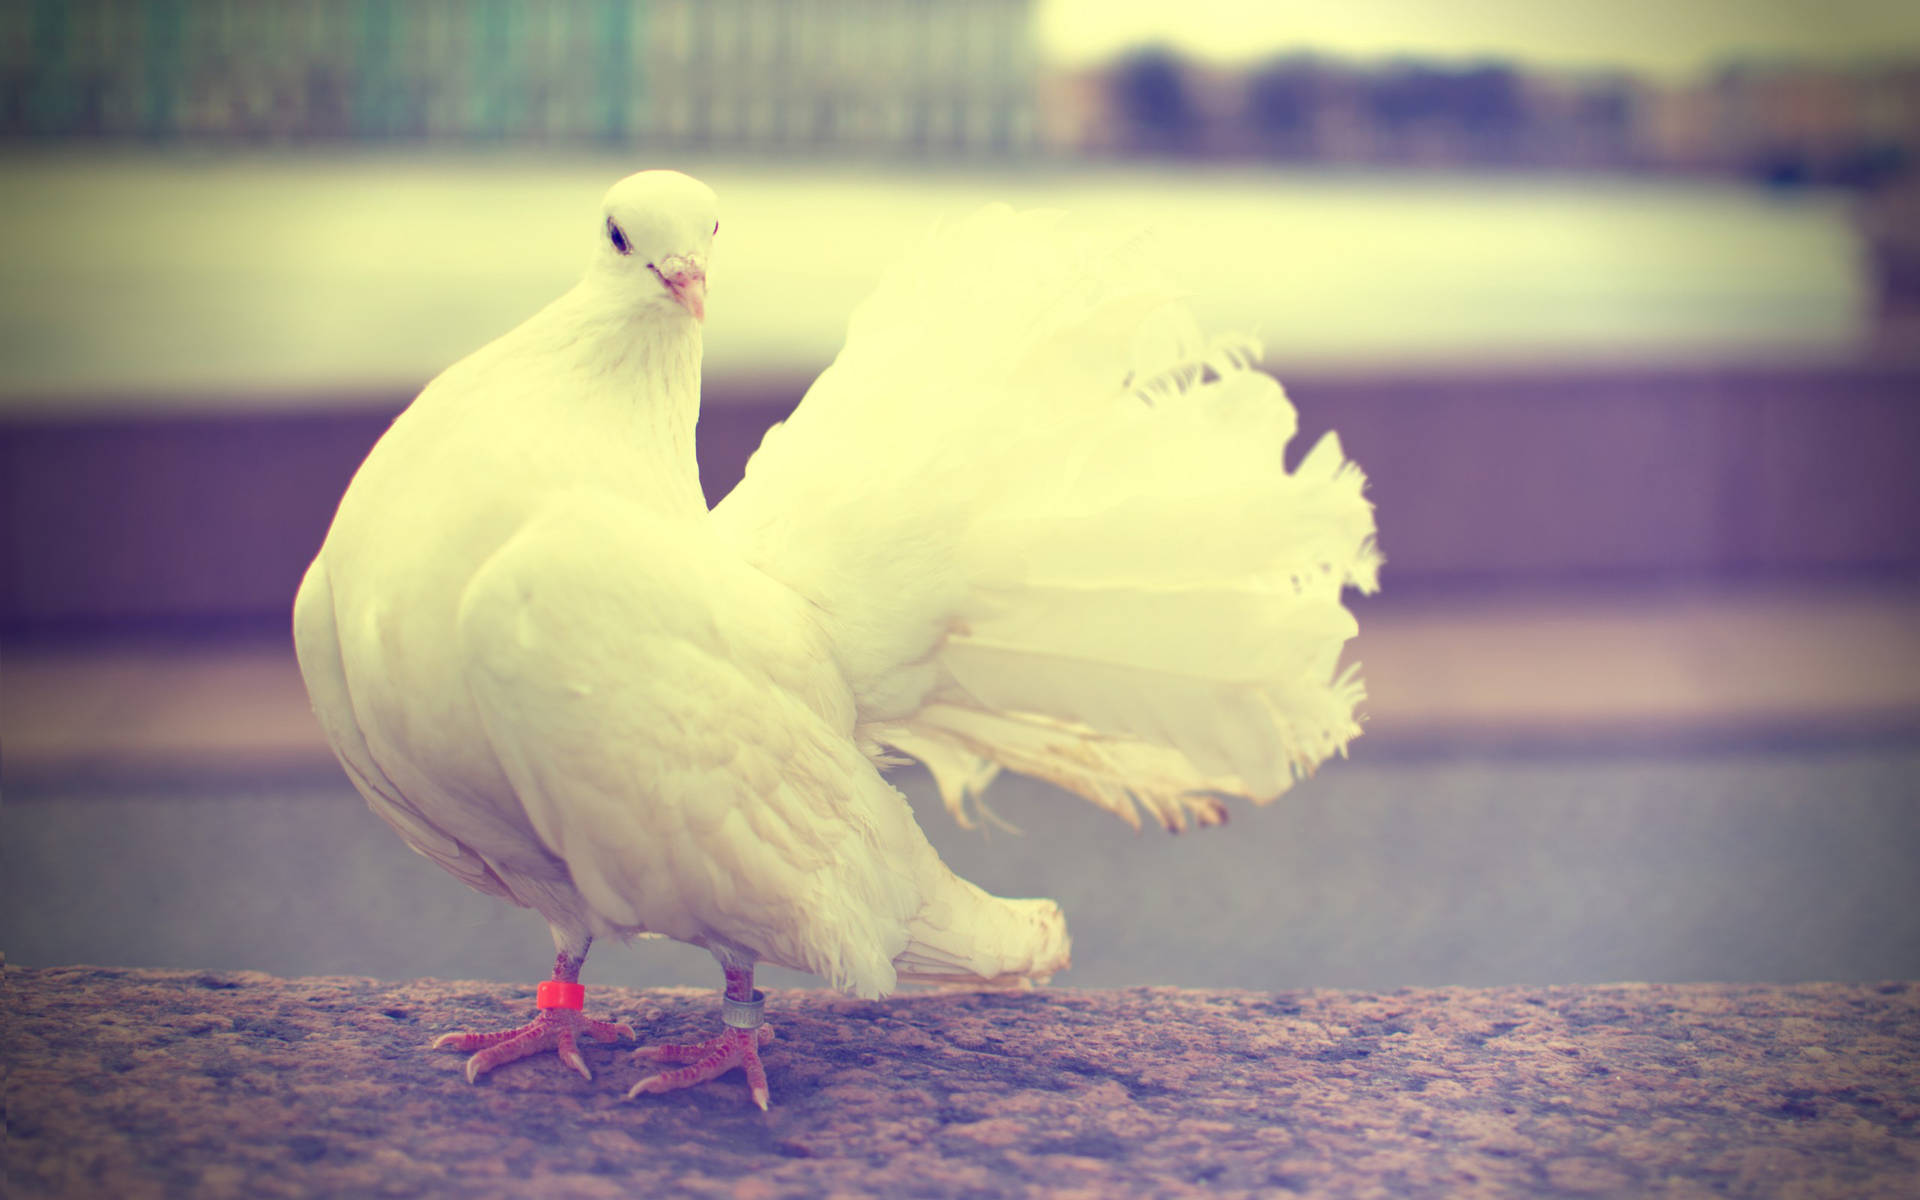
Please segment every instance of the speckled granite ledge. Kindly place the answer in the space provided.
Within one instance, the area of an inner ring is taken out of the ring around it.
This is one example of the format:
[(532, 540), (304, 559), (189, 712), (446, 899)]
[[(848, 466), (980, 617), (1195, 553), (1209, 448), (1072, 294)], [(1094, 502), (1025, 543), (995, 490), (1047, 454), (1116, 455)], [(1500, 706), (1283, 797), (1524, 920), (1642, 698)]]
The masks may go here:
[[(589, 1047), (590, 1084), (543, 1055), (467, 1085), (458, 1055), (425, 1048), (434, 1033), (516, 1020), (531, 1011), (531, 986), (108, 969), (6, 967), (4, 1055), (11, 1196), (254, 1197), (327, 1195), (598, 1196), (915, 1196), (1264, 1194), (1380, 1195), (1911, 1196), (1920, 1177), (1920, 985), (1678, 986), (1406, 990), (1386, 994), (1051, 990), (1023, 995), (938, 994), (869, 1004), (820, 993), (774, 993), (768, 1009), (781, 1034), (767, 1055), (775, 1108), (764, 1116), (749, 1106), (738, 1074), (689, 1092), (625, 1102), (624, 1090), (643, 1070), (615, 1048)], [(718, 1018), (712, 993), (589, 988), (589, 1011), (634, 1021), (644, 1039), (705, 1037)]]

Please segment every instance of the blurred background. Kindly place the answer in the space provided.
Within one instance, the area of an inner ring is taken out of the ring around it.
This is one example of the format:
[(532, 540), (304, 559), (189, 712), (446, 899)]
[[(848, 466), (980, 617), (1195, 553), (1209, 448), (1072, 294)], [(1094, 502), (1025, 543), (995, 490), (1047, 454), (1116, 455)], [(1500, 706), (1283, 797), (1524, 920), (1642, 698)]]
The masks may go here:
[[(898, 776), (950, 863), (993, 891), (1059, 897), (1076, 929), (1074, 983), (1274, 987), (1920, 977), (1920, 22), (1901, 0), (1652, 0), (1282, 5), (1016, 0), (41, 0), (0, 6), (0, 942), (13, 964), (97, 963), (535, 980), (551, 960), (540, 920), (470, 893), (408, 851), (363, 806), (327, 755), (292, 663), (290, 598), (359, 459), (424, 381), (568, 287), (588, 253), (600, 192), (633, 169), (674, 165), (715, 185), (725, 210), (709, 314), (702, 475), (716, 500), (838, 346), (847, 313), (898, 248), (991, 199), (1152, 226), (1213, 327), (1253, 330), (1302, 413), (1302, 447), (1331, 427), (1370, 476), (1388, 563), (1381, 596), (1357, 602), (1370, 715), (1351, 756), (1225, 832), (1139, 833), (1046, 786), (1005, 779), (988, 801), (1023, 833), (956, 829), (916, 770)], [(713, 983), (711, 961), (684, 946), (598, 952), (590, 981)]]

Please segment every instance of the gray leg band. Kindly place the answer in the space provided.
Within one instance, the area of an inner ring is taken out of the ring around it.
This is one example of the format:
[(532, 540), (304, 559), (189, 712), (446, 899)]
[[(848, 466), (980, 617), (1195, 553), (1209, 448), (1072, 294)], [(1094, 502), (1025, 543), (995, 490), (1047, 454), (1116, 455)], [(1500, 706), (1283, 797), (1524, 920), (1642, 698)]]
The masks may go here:
[(764, 1024), (764, 994), (760, 989), (754, 989), (750, 1000), (742, 1001), (723, 996), (722, 1021), (725, 1026), (745, 1030), (757, 1029)]

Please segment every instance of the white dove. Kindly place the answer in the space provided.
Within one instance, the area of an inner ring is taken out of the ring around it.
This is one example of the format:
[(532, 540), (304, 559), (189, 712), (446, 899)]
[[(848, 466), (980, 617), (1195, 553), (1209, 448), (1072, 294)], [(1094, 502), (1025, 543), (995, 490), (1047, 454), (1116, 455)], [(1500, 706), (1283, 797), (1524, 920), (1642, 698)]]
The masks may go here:
[(585, 277), (534, 317), (436, 377), (379, 441), (353, 479), (293, 609), (299, 663), (321, 724), (353, 783), (406, 842), (472, 887), (540, 912), (558, 951), (530, 1025), (436, 1042), (472, 1052), (467, 1077), (548, 1048), (589, 1078), (577, 1039), (632, 1037), (630, 1028), (585, 1018), (579, 974), (593, 937), (659, 935), (708, 948), (725, 972), (721, 1034), (705, 1044), (635, 1052), (680, 1067), (647, 1076), (629, 1094), (684, 1087), (742, 1067), (759, 1106), (768, 1104), (757, 961), (805, 970), (863, 998), (887, 995), (901, 982), (1026, 984), (1067, 967), (1069, 935), (1053, 901), (994, 898), (944, 866), (882, 770), (890, 749), (921, 759), (961, 821), (1000, 767), (1049, 779), (1137, 823), (1140, 807), (1171, 829), (1224, 820), (1223, 796), (1270, 799), (1357, 734), (1358, 676), (1336, 662), (1357, 626), (1341, 602), (1343, 585), (1372, 589), (1378, 561), (1362, 478), (1330, 433), (1290, 472), (1282, 463), (1296, 417), (1276, 382), (1250, 367), (1246, 343), (1201, 344), (1180, 306), (1128, 244), (1073, 231), (1057, 216), (991, 208), (928, 239), (853, 314), (845, 347), (787, 422), (769, 433), (736, 490), (709, 512), (694, 461), (707, 270), (719, 227), (714, 193), (682, 173), (646, 170), (610, 189)]

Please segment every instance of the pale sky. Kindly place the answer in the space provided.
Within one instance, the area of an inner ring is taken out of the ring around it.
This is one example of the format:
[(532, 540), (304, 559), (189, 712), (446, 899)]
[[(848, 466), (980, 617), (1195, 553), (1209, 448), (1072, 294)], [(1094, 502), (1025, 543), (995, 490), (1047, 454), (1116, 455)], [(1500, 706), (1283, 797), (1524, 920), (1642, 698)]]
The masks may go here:
[(1913, 0), (1312, 0), (1038, 0), (1037, 19), (1042, 51), (1057, 62), (1086, 63), (1138, 45), (1163, 42), (1199, 57), (1235, 62), (1300, 51), (1362, 59), (1407, 55), (1447, 59), (1499, 57), (1570, 68), (1624, 68), (1670, 76), (1696, 73), (1732, 56), (1809, 58), (1830, 62), (1862, 57), (1920, 59), (1920, 4)]

